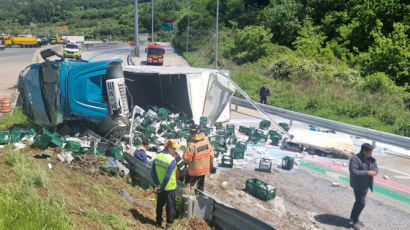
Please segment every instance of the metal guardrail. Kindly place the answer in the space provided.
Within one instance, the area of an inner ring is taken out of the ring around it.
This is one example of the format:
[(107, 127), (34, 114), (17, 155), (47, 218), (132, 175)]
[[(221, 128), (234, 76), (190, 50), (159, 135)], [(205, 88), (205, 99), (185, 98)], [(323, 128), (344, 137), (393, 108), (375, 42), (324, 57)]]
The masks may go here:
[[(241, 230), (258, 229), (275, 230), (275, 228), (260, 220), (232, 207), (229, 207), (212, 197), (206, 194), (202, 194), (205, 198), (207, 200), (211, 199), (211, 202), (198, 202), (204, 205), (211, 205), (212, 212), (211, 222), (212, 222), (219, 227), (226, 230)], [(140, 178), (143, 183), (150, 185), (154, 185), (151, 178), (150, 171), (150, 167), (129, 154), (125, 153), (125, 158), (129, 165), (131, 173)], [(185, 186), (182, 182), (178, 181), (178, 188), (181, 188)], [(209, 216), (200, 216), (198, 217), (209, 219)], [(204, 212), (201, 214), (206, 215), (210, 215), (209, 212)], [(193, 214), (198, 214), (199, 209), (197, 209)], [(206, 209), (204, 206), (202, 209)]]
[(214, 200), (213, 207), (213, 215), (212, 222), (216, 224), (219, 227), (225, 230), (238, 230), (236, 229), (243, 230), (257, 229), (270, 230), (275, 230), (275, 228), (255, 218), (236, 209), (227, 206)]
[(63, 45), (46, 45), (37, 50), (36, 51), (33, 55), (32, 62), (33, 63), (37, 63), (44, 62), (43, 58), (41, 57), (40, 52), (47, 49), (51, 49), (56, 51), (57, 52), (62, 54), (63, 50)]
[(91, 43), (83, 44), (82, 47), (88, 50), (91, 49), (107, 48), (123, 46), (129, 46), (125, 43), (119, 42), (108, 42), (106, 43)]
[[(410, 138), (408, 137), (392, 134), (380, 131), (344, 123), (327, 119), (304, 114), (268, 105), (258, 103), (259, 107), (260, 107), (266, 112), (270, 114), (275, 115), (291, 120), (298, 121), (317, 126), (330, 129), (344, 133), (359, 137), (366, 138), (371, 140), (388, 144), (408, 149), (410, 149)], [(235, 97), (232, 97), (231, 103), (235, 105), (247, 108), (254, 109), (252, 105), (247, 101), (243, 99)]]

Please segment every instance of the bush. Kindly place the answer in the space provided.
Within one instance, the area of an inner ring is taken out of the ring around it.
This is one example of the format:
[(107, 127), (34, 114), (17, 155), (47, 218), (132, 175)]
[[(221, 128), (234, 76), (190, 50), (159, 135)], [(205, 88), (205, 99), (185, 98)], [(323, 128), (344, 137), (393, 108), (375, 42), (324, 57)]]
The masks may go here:
[(236, 29), (232, 31), (232, 37), (227, 36), (223, 45), (226, 52), (224, 56), (235, 61), (236, 63), (240, 64), (248, 62), (255, 62), (260, 58), (269, 55), (272, 45), (270, 41), (272, 34), (266, 31), (264, 27), (260, 26), (247, 26), (242, 29)]
[(366, 76), (364, 81), (362, 84), (362, 88), (369, 91), (372, 93), (380, 92), (379, 93), (389, 92), (393, 91), (395, 86), (393, 81), (384, 73), (380, 72), (378, 72), (373, 74)]

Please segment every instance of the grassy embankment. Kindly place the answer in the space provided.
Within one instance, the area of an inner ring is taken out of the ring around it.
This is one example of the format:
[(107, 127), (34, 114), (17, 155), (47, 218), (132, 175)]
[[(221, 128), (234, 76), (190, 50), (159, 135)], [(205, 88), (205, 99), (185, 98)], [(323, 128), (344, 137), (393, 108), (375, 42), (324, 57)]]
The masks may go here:
[[(230, 69), (233, 80), (255, 100), (259, 100), (258, 92), (263, 82), (267, 82), (271, 95), (268, 99), (268, 104), (287, 109), (334, 120), (406, 136), (410, 136), (410, 109), (406, 108), (405, 101), (409, 96), (404, 92), (404, 88), (400, 88), (385, 82), (373, 82), (362, 77), (357, 71), (350, 68), (344, 63), (336, 60), (332, 63), (328, 64), (319, 63), (315, 60), (304, 57), (283, 46), (274, 45), (270, 55), (253, 62), (238, 65), (225, 56), (222, 36), (220, 48), (219, 69)], [(192, 66), (214, 68), (213, 59), (214, 55), (213, 48), (214, 43), (207, 40), (201, 48), (195, 51), (186, 52), (182, 53)], [(374, 85), (379, 86), (378, 90), (371, 90)]]
[[(73, 163), (69, 164), (58, 162), (55, 155), (63, 150), (58, 148), (48, 148), (52, 159), (36, 159), (32, 156), (45, 152), (25, 142), (27, 145), (24, 149), (18, 150), (12, 145), (7, 145), (0, 149), (0, 229), (105, 229), (155, 229), (155, 196), (142, 198), (146, 190), (138, 186), (132, 187), (123, 178), (103, 175), (91, 169), (106, 163), (106, 157), (88, 156), (95, 161), (82, 164)], [(22, 114), (21, 110), (16, 110), (13, 115), (0, 122), (1, 129), (12, 123), (19, 126), (32, 127), (32, 123)], [(200, 224), (204, 229), (208, 228), (204, 221), (197, 219), (190, 221), (186, 219), (179, 219), (174, 222), (172, 229), (192, 229), (193, 221)], [(151, 205), (150, 209), (134, 206), (125, 200), (119, 193), (119, 189), (126, 189), (137, 201)], [(53, 168), (47, 167), (50, 162)], [(93, 167), (88, 167), (91, 163)], [(89, 158), (83, 157), (84, 160)]]

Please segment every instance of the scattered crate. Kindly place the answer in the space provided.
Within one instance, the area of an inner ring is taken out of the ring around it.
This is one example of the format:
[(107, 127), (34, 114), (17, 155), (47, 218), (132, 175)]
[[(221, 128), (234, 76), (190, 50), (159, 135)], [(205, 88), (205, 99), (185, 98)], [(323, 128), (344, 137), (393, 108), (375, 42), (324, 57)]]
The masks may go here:
[(258, 171), (263, 172), (271, 172), (272, 170), (272, 160), (270, 159), (262, 158), (261, 160), (260, 158), (259, 164), (259, 168), (255, 169)]
[(289, 156), (285, 156), (282, 160), (282, 164), (281, 168), (285, 170), (291, 170), (293, 168), (294, 164), (294, 158)]
[(280, 124), (279, 122), (279, 126), (281, 126), (285, 131), (289, 131), (289, 125), (286, 123), (281, 122)]
[(67, 141), (66, 145), (64, 147), (65, 150), (67, 150), (71, 151), (75, 154), (80, 154), (82, 153), (81, 144), (79, 142), (71, 141)]
[(229, 156), (223, 155), (222, 158), (221, 163), (221, 167), (232, 168), (233, 168), (233, 159)]
[(242, 149), (238, 148), (234, 147), (236, 148), (231, 148), (230, 155), (231, 158), (234, 159), (244, 159), (245, 151)]
[(267, 183), (257, 179), (258, 178), (250, 178), (246, 180), (246, 192), (262, 200), (267, 201), (274, 199), (276, 195), (276, 188), (273, 186), (268, 185)]
[(235, 125), (233, 124), (227, 124), (226, 127), (226, 131), (228, 134), (229, 135), (235, 135)]
[(265, 130), (269, 129), (269, 128), (271, 125), (271, 121), (267, 120), (262, 120), (259, 124), (259, 129)]

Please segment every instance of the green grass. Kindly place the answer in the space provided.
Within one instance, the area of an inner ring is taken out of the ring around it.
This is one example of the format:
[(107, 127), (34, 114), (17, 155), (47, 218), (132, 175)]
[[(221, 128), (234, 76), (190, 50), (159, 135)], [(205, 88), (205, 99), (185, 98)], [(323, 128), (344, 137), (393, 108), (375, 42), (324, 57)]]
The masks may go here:
[(97, 209), (91, 209), (83, 213), (84, 217), (90, 220), (90, 221), (97, 222), (103, 224), (107, 227), (109, 227), (112, 229), (129, 229), (125, 226), (127, 226), (127, 222), (122, 218), (116, 215), (96, 210)]
[(18, 151), (8, 149), (4, 158), (7, 167), (11, 167), (11, 169), (16, 175), (9, 174), (9, 178), (16, 176), (16, 178), (1, 186), (0, 189), (0, 229), (74, 229), (75, 227), (64, 210), (65, 202), (62, 196), (52, 192), (50, 188), (46, 194), (39, 196), (38, 189), (48, 188), (48, 180), (47, 172), (36, 164), (33, 159)]
[(13, 113), (8, 115), (2, 120), (0, 120), (0, 130), (3, 129), (9, 125), (13, 124), (16, 125), (21, 126), (19, 127), (31, 128), (36, 126), (23, 112), (21, 108), (18, 107), (14, 109)]

